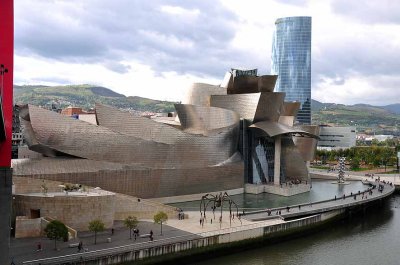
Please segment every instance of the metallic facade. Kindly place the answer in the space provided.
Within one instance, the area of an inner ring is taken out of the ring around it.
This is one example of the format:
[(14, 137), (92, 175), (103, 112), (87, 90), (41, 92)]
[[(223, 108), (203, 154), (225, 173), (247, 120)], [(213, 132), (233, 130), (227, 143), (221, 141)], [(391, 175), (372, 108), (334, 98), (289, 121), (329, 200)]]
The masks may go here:
[(273, 39), (271, 61), (271, 73), (279, 76), (276, 85), (276, 92), (286, 92), (286, 102), (297, 101), (301, 103), (300, 109), (297, 118), (298, 121), (303, 124), (311, 124), (311, 17), (289, 17), (276, 19)]
[[(196, 84), (191, 87), (185, 104), (176, 104), (177, 120), (174, 126), (146, 118), (134, 116), (129, 113), (101, 104), (96, 104), (96, 125), (78, 120), (30, 105), (23, 106), (20, 111), (21, 122), (24, 128), (25, 137), (30, 149), (45, 154), (47, 158), (23, 161), (14, 165), (15, 175), (83, 184), (116, 192), (145, 198), (166, 197), (242, 188), (245, 180), (251, 182), (273, 183), (276, 173), (274, 167), (281, 166), (273, 161), (277, 154), (282, 156), (281, 183), (295, 177), (308, 180), (308, 172), (300, 153), (293, 141), (293, 135), (316, 138), (314, 134), (280, 121), (283, 114), (293, 119), (299, 104), (284, 102), (285, 94), (271, 92), (277, 76), (251, 76), (256, 80), (254, 87), (236, 85), (233, 77), (233, 87), (237, 87), (238, 94), (228, 94), (226, 88), (203, 84)], [(299, 160), (294, 163), (290, 162), (293, 158)]]

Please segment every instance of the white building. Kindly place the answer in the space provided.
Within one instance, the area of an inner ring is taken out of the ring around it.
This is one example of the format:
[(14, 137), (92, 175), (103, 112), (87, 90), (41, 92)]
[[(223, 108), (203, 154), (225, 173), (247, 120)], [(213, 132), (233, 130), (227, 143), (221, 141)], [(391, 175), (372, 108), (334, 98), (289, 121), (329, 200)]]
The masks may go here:
[(338, 127), (320, 126), (320, 133), (319, 135), (320, 139), (318, 142), (317, 148), (320, 149), (332, 150), (333, 149), (345, 149), (350, 148), (356, 146), (356, 127)]

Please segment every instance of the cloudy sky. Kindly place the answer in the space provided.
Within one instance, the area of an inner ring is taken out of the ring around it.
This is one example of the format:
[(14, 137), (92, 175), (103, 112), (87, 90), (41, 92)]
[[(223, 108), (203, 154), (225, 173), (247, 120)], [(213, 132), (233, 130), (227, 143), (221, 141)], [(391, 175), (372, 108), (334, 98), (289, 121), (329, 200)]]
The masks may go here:
[(396, 0), (240, 0), (198, 0), (194, 1), (162, 0), (141, 1), (137, 0), (63, 0), (15, 0), (15, 84), (46, 85), (89, 84), (101, 85), (128, 96), (140, 96), (164, 100), (181, 100), (187, 87), (194, 82), (220, 83), (226, 71), (233, 67), (259, 69), (259, 74), (269, 74), (271, 61), (271, 45), (275, 19), (280, 17), (295, 16), (312, 16), (312, 97), (319, 101), (349, 104), (362, 103), (381, 105), (400, 102), (400, 1)]

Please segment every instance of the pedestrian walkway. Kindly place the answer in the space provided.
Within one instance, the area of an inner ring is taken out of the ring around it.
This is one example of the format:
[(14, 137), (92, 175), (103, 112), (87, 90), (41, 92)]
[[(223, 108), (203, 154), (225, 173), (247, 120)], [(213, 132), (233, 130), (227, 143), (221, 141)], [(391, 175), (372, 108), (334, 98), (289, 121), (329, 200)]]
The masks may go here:
[[(354, 193), (346, 194), (345, 197), (337, 197), (329, 200), (311, 203), (295, 205), (284, 207), (269, 209), (270, 213), (268, 213), (268, 209), (252, 212), (247, 212), (243, 218), (252, 221), (256, 221), (265, 220), (275, 215), (278, 215), (285, 219), (321, 213), (324, 212), (351, 207), (368, 203), (391, 195), (395, 189), (394, 185), (390, 185), (383, 182), (371, 181), (372, 185), (375, 185), (376, 188), (370, 188)], [(382, 192), (378, 191), (379, 185), (384, 187)], [(331, 184), (335, 186), (339, 184)]]
[[(74, 254), (78, 253), (78, 249), (77, 244), (82, 240), (83, 246), (83, 251), (90, 251), (97, 250), (131, 244), (138, 243), (148, 242), (150, 238), (142, 238), (138, 237), (135, 241), (133, 236), (129, 240), (129, 229), (126, 228), (121, 221), (116, 221), (114, 227), (114, 234), (112, 234), (110, 229), (97, 234), (97, 245), (94, 244), (94, 232), (82, 232), (78, 233), (78, 238), (65, 242), (57, 241), (57, 250), (54, 250), (54, 241), (45, 237), (35, 238), (11, 239), (10, 253), (10, 257), (14, 257), (14, 262), (16, 265), (20, 264), (24, 261), (31, 260), (35, 260), (44, 258)], [(138, 227), (140, 234), (147, 234), (152, 230), (154, 233), (154, 240), (169, 238), (179, 236), (183, 236), (194, 235), (192, 233), (172, 227), (167, 225), (163, 225), (163, 235), (160, 235), (160, 225), (152, 222), (140, 221)], [(37, 251), (37, 247), (39, 242), (40, 242), (42, 249), (41, 251)], [(68, 245), (76, 245), (76, 246), (72, 248)], [(111, 242), (107, 242), (110, 237)]]

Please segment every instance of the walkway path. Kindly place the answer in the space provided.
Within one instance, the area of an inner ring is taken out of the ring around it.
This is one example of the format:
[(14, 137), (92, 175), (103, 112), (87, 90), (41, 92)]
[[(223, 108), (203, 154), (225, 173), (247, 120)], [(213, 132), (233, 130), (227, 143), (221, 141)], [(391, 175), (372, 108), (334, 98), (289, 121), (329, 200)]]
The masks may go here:
[[(395, 190), (395, 186), (383, 183), (384, 182), (371, 181), (372, 184), (376, 186), (376, 188), (372, 189), (372, 195), (368, 192), (371, 188), (356, 193), (346, 194), (346, 197), (334, 198), (327, 200), (314, 203), (301, 204), (288, 206), (289, 210), (285, 207), (276, 208), (270, 209), (270, 215), (267, 209), (260, 211), (250, 212), (245, 214), (244, 219), (251, 221), (256, 221), (265, 220), (274, 217), (279, 210), (278, 215), (285, 219), (321, 213), (333, 210), (346, 208), (355, 206), (359, 205), (386, 197), (392, 194)], [(379, 185), (383, 185), (384, 188), (382, 192), (378, 191)], [(334, 185), (339, 185), (337, 184), (331, 184)]]

